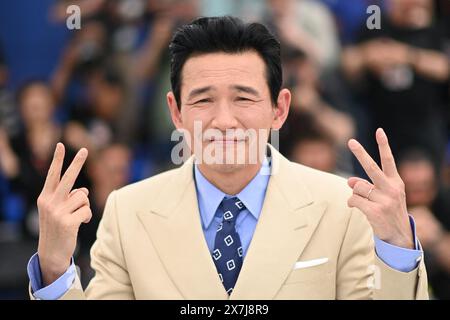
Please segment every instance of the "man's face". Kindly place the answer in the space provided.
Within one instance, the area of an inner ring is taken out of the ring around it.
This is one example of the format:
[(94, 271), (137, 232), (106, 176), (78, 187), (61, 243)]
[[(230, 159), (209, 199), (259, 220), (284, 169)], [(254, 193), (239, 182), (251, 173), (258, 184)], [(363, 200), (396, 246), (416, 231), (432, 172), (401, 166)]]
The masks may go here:
[[(209, 166), (215, 170), (226, 171), (232, 171), (252, 163), (256, 156), (259, 163), (262, 155), (253, 153), (263, 151), (271, 129), (279, 129), (287, 116), (287, 112), (290, 101), (290, 93), (285, 89), (281, 91), (278, 99), (277, 106), (273, 106), (266, 77), (266, 69), (264, 61), (256, 52), (248, 51), (240, 54), (214, 53), (193, 56), (188, 59), (182, 69), (181, 84), (181, 107), (179, 111), (172, 93), (168, 93), (168, 103), (175, 126), (179, 129), (184, 129), (189, 132), (191, 145), (198, 161), (201, 156), (204, 164)], [(210, 155), (221, 163), (210, 163)]]

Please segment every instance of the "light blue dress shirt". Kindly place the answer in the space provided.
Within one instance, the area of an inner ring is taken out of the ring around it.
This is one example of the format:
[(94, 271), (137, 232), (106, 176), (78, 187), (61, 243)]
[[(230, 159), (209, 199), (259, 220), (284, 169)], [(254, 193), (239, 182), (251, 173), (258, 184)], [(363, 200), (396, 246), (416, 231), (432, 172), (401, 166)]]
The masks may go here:
[[(270, 165), (265, 161), (259, 172), (241, 192), (236, 195), (228, 195), (221, 191), (206, 179), (195, 164), (194, 169), (194, 175), (198, 201), (204, 235), (210, 252), (213, 252), (216, 232), (217, 228), (221, 221), (223, 213), (219, 207), (223, 198), (236, 196), (244, 203), (245, 208), (239, 215), (236, 222), (236, 228), (241, 240), (244, 256), (245, 257), (253, 235), (262, 209), (269, 180)], [(391, 245), (375, 237), (375, 249), (379, 258), (392, 268), (404, 272), (409, 272), (416, 268), (422, 256), (422, 251), (416, 236), (414, 219), (410, 216), (410, 221), (416, 246), (416, 250), (402, 248)], [(75, 278), (75, 266), (73, 260), (67, 272), (53, 283), (43, 289), (38, 257), (36, 253), (30, 259), (27, 269), (34, 297), (38, 299), (49, 300), (56, 299), (62, 296), (71, 286)]]
[(236, 195), (228, 195), (221, 191), (206, 179), (201, 173), (197, 166), (195, 166), (194, 173), (199, 209), (201, 217), (202, 225), (208, 247), (211, 253), (213, 252), (216, 233), (217, 228), (222, 221), (223, 211), (219, 206), (224, 197), (229, 198), (236, 196), (244, 203), (245, 209), (240, 212), (236, 221), (236, 229), (240, 237), (243, 250), (243, 256), (245, 257), (257, 223), (261, 212), (270, 175), (265, 173), (270, 168), (266, 160), (259, 172), (241, 192)]

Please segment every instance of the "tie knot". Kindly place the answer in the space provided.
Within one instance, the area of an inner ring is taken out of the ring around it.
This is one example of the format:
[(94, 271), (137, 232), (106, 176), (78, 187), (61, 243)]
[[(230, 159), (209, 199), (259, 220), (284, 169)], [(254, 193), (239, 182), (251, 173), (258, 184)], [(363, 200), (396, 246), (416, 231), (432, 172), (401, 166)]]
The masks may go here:
[(223, 221), (231, 222), (235, 222), (239, 213), (246, 207), (244, 205), (240, 199), (236, 197), (232, 197), (234, 198), (225, 199), (225, 197), (222, 201), (222, 206), (224, 214), (223, 217)]

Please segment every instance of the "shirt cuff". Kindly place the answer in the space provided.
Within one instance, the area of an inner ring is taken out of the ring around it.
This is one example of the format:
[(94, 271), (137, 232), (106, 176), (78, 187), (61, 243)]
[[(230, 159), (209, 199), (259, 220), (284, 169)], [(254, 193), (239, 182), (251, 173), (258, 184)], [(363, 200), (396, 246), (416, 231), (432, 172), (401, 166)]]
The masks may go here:
[(416, 236), (415, 222), (412, 216), (409, 216), (411, 226), (413, 235), (413, 239), (415, 244), (415, 249), (407, 249), (392, 245), (379, 239), (378, 237), (374, 236), (375, 242), (375, 248), (377, 256), (385, 263), (392, 268), (398, 271), (405, 272), (409, 272), (415, 269), (422, 258), (423, 252), (419, 242)]
[(76, 274), (76, 270), (73, 258), (71, 258), (71, 264), (65, 273), (52, 283), (46, 287), (42, 288), (42, 282), (41, 273), (38, 254), (36, 252), (30, 259), (27, 266), (27, 272), (30, 280), (32, 292), (34, 297), (38, 300), (54, 300), (58, 299), (62, 296), (69, 290), (73, 283), (75, 279)]

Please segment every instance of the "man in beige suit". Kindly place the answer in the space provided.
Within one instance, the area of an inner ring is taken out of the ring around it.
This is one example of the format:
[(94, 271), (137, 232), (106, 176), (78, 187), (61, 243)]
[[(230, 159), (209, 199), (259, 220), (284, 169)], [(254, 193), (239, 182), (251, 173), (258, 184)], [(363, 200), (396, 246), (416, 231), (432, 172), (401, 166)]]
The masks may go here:
[(87, 189), (70, 190), (87, 156), (87, 149), (81, 149), (64, 175), (60, 180), (64, 146), (59, 143), (39, 200), (40, 234), (38, 252), (29, 262), (30, 297), (41, 299), (370, 299), (427, 299), (427, 278), (421, 250), (414, 231), (414, 223), (406, 211), (403, 183), (398, 175), (385, 133), (380, 128), (376, 133), (382, 164), (381, 170), (356, 140), (349, 140), (349, 146), (373, 182), (354, 177), (347, 180), (288, 161), (267, 141), (271, 131), (280, 129), (287, 117), (290, 103), (290, 91), (281, 88), (280, 46), (277, 40), (261, 24), (245, 24), (234, 18), (200, 18), (176, 32), (170, 46), (172, 57), (171, 79), (173, 91), (166, 95), (174, 126), (183, 133), (192, 155), (181, 167), (125, 187), (112, 193), (109, 197), (91, 254), (92, 266), (96, 272), (86, 291), (82, 290), (72, 259), (79, 225), (91, 218)]

